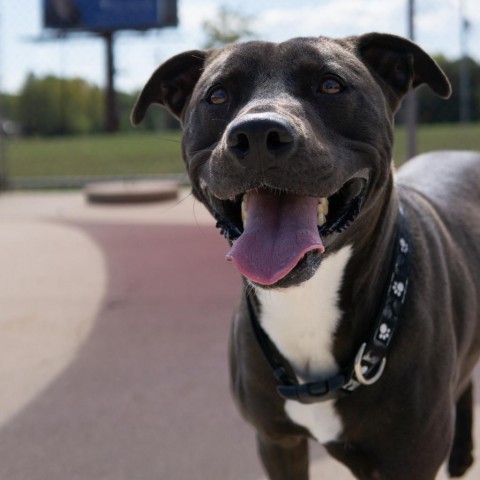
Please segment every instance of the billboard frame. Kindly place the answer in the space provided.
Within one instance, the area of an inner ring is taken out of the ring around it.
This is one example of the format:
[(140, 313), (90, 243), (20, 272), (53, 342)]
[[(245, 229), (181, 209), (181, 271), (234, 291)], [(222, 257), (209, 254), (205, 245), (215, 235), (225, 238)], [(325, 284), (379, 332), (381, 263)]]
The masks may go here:
[[(59, 39), (84, 33), (90, 33), (104, 40), (106, 47), (106, 76), (107, 80), (105, 92), (105, 113), (104, 128), (106, 132), (117, 132), (119, 128), (119, 121), (118, 104), (114, 85), (115, 75), (114, 40), (116, 32), (124, 30), (144, 31), (168, 27), (174, 27), (178, 25), (177, 8), (177, 0), (42, 0), (42, 9), (44, 30), (50, 35), (55, 36)], [(131, 21), (112, 21), (111, 17), (108, 23), (101, 23), (101, 18), (110, 18), (102, 15), (117, 11), (121, 4), (126, 9), (119, 18), (127, 18), (127, 13), (133, 11), (131, 7), (135, 6), (138, 12), (142, 11), (145, 18), (154, 18), (154, 20), (136, 23), (132, 22), (132, 15), (128, 17)], [(152, 15), (145, 17), (147, 7)], [(107, 10), (109, 5), (112, 10)]]

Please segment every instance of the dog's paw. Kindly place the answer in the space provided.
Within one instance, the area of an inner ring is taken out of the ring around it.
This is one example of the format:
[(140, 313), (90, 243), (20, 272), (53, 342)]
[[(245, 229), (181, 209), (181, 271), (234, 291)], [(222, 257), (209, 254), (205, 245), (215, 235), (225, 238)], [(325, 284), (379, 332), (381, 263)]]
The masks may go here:
[(454, 448), (451, 453), (448, 464), (448, 470), (449, 476), (453, 478), (462, 477), (469, 468), (470, 468), (474, 461), (474, 458), (469, 448)]

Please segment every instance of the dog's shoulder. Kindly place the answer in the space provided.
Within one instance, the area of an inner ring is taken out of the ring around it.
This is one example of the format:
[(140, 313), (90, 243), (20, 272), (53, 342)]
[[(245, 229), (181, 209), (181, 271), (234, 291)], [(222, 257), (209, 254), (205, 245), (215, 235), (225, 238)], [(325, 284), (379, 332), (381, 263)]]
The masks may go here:
[(479, 292), (480, 276), (480, 245), (477, 240), (480, 234), (480, 154), (475, 152), (457, 151), (440, 151), (421, 155), (409, 161), (399, 170), (396, 181), (401, 202), (407, 212), (410, 228), (413, 234), (414, 249), (421, 251), (422, 255), (416, 259), (417, 263), (425, 262), (425, 267), (430, 269), (433, 264), (437, 275), (442, 266), (448, 270), (443, 274), (464, 287), (456, 292), (464, 296), (469, 281), (471, 291)]
[[(410, 203), (417, 213), (431, 216), (429, 212), (434, 211), (436, 216), (460, 243), (468, 242), (468, 238), (474, 238), (480, 234), (480, 153), (464, 151), (439, 151), (420, 155), (407, 162), (399, 171), (397, 175), (397, 184), (404, 203)], [(423, 197), (423, 202), (419, 197)]]
[(458, 206), (464, 208), (469, 204), (478, 206), (480, 202), (480, 157), (480, 153), (465, 151), (436, 151), (416, 156), (402, 166), (397, 173), (397, 184), (408, 189), (413, 189), (422, 194), (434, 204), (451, 211)]

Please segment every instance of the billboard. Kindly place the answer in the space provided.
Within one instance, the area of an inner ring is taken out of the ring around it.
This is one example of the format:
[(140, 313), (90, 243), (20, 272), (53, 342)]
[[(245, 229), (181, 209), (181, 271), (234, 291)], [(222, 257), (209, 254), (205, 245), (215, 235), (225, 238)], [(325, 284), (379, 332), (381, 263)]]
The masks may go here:
[(124, 29), (147, 30), (145, 29), (177, 25), (177, 0), (43, 0), (43, 19), (45, 28), (63, 30), (103, 32), (109, 32)]

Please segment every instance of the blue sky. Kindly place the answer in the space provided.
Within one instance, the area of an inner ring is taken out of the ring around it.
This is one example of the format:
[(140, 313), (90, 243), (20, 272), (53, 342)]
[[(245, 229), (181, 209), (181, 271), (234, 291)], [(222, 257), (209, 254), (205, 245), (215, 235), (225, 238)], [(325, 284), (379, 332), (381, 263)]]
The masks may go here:
[[(249, 15), (255, 19), (252, 26), (259, 38), (272, 41), (280, 41), (296, 36), (309, 36), (324, 35), (337, 37), (374, 31), (380, 31), (407, 35), (407, 0), (274, 0), (245, 0), (241, 2), (230, 0), (179, 0), (179, 27), (153, 31), (143, 34), (125, 32), (118, 35), (115, 47), (117, 74), (117, 89), (125, 91), (133, 91), (141, 87), (155, 67), (170, 56), (184, 50), (200, 47), (204, 39), (201, 25), (204, 20), (213, 19), (220, 5), (228, 5)], [(28, 72), (43, 75), (52, 73), (64, 77), (79, 76), (99, 85), (104, 84), (104, 46), (102, 41), (94, 38), (86, 38), (61, 41), (32, 41), (42, 37), (41, 0), (0, 0), (0, 89), (12, 93), (19, 90)], [(431, 54), (441, 53), (451, 58), (460, 57), (460, 1), (471, 24), (469, 42), (470, 54), (480, 62), (480, 11), (477, 0), (416, 0), (416, 41)]]

